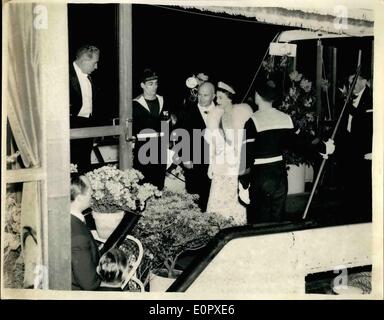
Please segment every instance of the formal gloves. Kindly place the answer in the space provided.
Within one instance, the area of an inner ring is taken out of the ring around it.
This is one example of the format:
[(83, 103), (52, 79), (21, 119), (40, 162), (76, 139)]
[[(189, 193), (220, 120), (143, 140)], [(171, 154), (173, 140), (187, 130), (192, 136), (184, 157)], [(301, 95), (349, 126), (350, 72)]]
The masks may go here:
[(209, 179), (211, 179), (212, 181), (213, 175), (213, 168), (211, 164), (210, 164), (208, 168), (208, 175)]
[(328, 139), (325, 143), (323, 140), (323, 144), (324, 143), (326, 148), (325, 153), (320, 153), (323, 158), (324, 159), (328, 159), (328, 155), (331, 154), (333, 154), (335, 150), (335, 146), (334, 141), (333, 139)]
[(246, 204), (250, 204), (249, 193), (249, 187), (246, 189), (243, 187), (241, 183), (239, 183), (239, 198)]

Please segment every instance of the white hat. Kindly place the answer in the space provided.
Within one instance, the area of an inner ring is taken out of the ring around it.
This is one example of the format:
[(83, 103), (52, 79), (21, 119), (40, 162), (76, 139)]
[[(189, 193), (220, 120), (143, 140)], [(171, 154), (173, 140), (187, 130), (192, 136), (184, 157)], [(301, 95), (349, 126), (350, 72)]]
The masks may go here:
[(218, 82), (218, 88), (219, 88), (223, 89), (233, 94), (235, 94), (235, 93), (234, 89), (230, 86), (226, 84), (223, 82)]

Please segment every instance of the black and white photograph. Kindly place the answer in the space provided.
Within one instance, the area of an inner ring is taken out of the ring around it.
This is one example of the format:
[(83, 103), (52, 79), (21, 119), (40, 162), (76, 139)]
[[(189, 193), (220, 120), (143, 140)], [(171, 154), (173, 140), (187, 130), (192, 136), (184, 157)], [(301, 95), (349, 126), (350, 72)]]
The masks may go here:
[[(384, 2), (379, 0), (357, 1), (325, 0), (320, 3), (282, 0), (222, 1), (55, 1), (3, 1), (3, 17), (1, 233), (1, 299), (88, 299), (92, 300), (211, 299), (253, 300), (262, 299), (352, 299), (383, 300), (383, 113), (384, 67), (382, 38)], [(147, 314), (167, 315), (165, 306), (155, 305)], [(180, 314), (195, 311), (175, 308)]]

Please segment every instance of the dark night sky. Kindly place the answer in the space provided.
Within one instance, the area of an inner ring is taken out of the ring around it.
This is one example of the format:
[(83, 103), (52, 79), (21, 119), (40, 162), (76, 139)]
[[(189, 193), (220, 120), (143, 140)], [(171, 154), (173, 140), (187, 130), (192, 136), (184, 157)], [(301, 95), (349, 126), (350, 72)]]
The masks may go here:
[[(189, 76), (200, 71), (205, 71), (212, 77), (214, 82), (224, 80), (233, 84), (241, 97), (245, 93), (269, 44), (281, 27), (256, 23), (252, 20), (240, 17), (243, 21), (230, 20), (231, 16), (214, 16), (208, 12), (204, 16), (201, 11), (184, 12), (172, 10), (168, 7), (160, 7), (139, 5), (133, 7), (133, 26), (134, 46), (133, 50), (134, 66), (133, 72), (137, 75), (146, 64), (152, 64), (162, 76), (160, 89), (166, 96), (182, 91), (184, 87), (185, 79)], [(173, 9), (182, 10), (174, 6)]]
[[(251, 19), (226, 15), (216, 15), (195, 10), (186, 11), (178, 7), (142, 5), (132, 5), (133, 67), (133, 81), (132, 86), (134, 96), (140, 93), (139, 78), (143, 69), (149, 66), (158, 71), (160, 78), (159, 94), (163, 95), (170, 104), (177, 106), (181, 101), (186, 88), (185, 79), (194, 73), (206, 71), (214, 82), (221, 80), (234, 84), (240, 100), (247, 90), (269, 44), (278, 32), (289, 29), (287, 27), (258, 23)], [(76, 48), (83, 43), (95, 43), (101, 50), (99, 68), (94, 75), (104, 92), (105, 120), (118, 115), (118, 63), (117, 6), (112, 4), (87, 5), (71, 4), (68, 11), (69, 41), (70, 57)], [(351, 39), (343, 41), (337, 40), (337, 45), (342, 44), (339, 53), (339, 68), (340, 72), (356, 64), (357, 48), (370, 46), (370, 41)], [(316, 41), (308, 41), (298, 46), (298, 70), (304, 72), (308, 78), (313, 80), (315, 71)], [(370, 50), (367, 55), (369, 60)]]
[[(183, 10), (177, 7), (163, 7), (144, 5), (132, 5), (133, 63), (133, 91), (134, 95), (140, 94), (139, 77), (144, 67), (151, 67), (159, 72), (160, 78), (159, 94), (163, 94), (169, 102), (177, 105), (181, 100), (184, 93), (186, 77), (203, 70), (209, 74), (214, 82), (221, 80), (228, 81), (234, 85), (240, 97), (244, 95), (270, 42), (279, 30), (287, 29), (281, 27), (256, 23), (251, 19), (239, 17), (242, 21), (200, 14), (172, 10), (169, 8)], [(102, 85), (107, 97), (108, 110), (106, 114), (116, 112), (118, 101), (118, 62), (116, 5), (91, 5), (71, 4), (69, 8), (69, 42), (70, 56), (73, 57), (75, 49), (83, 43), (93, 43), (100, 47), (101, 51), (99, 68), (94, 75)]]

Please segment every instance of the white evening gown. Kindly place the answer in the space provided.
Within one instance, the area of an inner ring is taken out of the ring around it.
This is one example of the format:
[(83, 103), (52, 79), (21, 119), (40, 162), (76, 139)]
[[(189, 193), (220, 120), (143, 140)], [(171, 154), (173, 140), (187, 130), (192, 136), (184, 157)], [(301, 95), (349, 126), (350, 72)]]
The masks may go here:
[(210, 145), (211, 155), (211, 162), (212, 180), (209, 198), (207, 208), (207, 212), (214, 212), (228, 218), (232, 217), (237, 225), (242, 225), (246, 224), (246, 208), (238, 201), (238, 175), (240, 163), (240, 155), (242, 139), (242, 130), (246, 121), (249, 119), (253, 112), (250, 106), (246, 104), (233, 105), (232, 110), (227, 114), (219, 107), (210, 113), (207, 120), (207, 132), (205, 136)]

